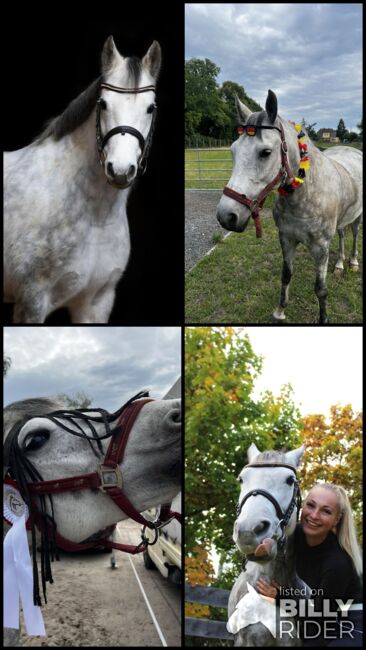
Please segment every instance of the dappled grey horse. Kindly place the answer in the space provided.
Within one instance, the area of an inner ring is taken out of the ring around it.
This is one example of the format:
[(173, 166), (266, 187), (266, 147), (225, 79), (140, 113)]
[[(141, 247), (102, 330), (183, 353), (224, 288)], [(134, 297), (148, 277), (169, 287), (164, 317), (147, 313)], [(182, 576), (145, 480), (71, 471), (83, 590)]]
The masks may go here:
[[(276, 614), (275, 607), (264, 600), (254, 591), (258, 580), (263, 578), (270, 582), (274, 580), (287, 588), (307, 590), (307, 586), (296, 576), (293, 539), (300, 502), (300, 494), (296, 476), (296, 469), (300, 463), (304, 447), (285, 453), (274, 451), (259, 452), (255, 444), (251, 444), (248, 450), (249, 463), (244, 467), (239, 476), (241, 488), (233, 534), (234, 542), (247, 561), (245, 569), (236, 580), (230, 594), (228, 608), (228, 630), (234, 634), (234, 645), (247, 647), (258, 646), (298, 646), (302, 643), (297, 637), (295, 624), (291, 629), (293, 621), (286, 617), (286, 632), (291, 630), (291, 634), (282, 633), (277, 621), (274, 635), (263, 621), (269, 624), (271, 616)], [(268, 615), (265, 608), (269, 608)]]
[(333, 147), (322, 153), (312, 142), (300, 125), (296, 125), (279, 117), (277, 113), (277, 99), (275, 94), (269, 89), (264, 111), (252, 113), (237, 97), (236, 103), (242, 134), (231, 146), (233, 158), (233, 171), (227, 187), (225, 187), (217, 209), (217, 217), (221, 225), (228, 230), (243, 232), (247, 226), (252, 215), (256, 225), (257, 236), (260, 236), (259, 211), (267, 195), (279, 184), (278, 195), (273, 210), (273, 215), (278, 229), (283, 258), (282, 284), (279, 304), (274, 313), (275, 320), (285, 320), (284, 310), (289, 300), (289, 285), (293, 271), (293, 263), (296, 248), (300, 242), (307, 247), (315, 262), (316, 270), (315, 292), (318, 298), (320, 311), (320, 323), (327, 323), (326, 301), (327, 293), (326, 280), (330, 243), (336, 231), (339, 235), (339, 251), (336, 266), (337, 273), (342, 271), (345, 257), (344, 248), (344, 228), (351, 223), (353, 234), (353, 245), (350, 263), (352, 270), (358, 270), (357, 249), (357, 236), (362, 214), (362, 153), (355, 148), (342, 146)]
[(113, 306), (116, 286), (126, 267), (130, 252), (130, 239), (126, 208), (131, 185), (145, 170), (152, 137), (156, 111), (155, 92), (161, 61), (160, 45), (155, 40), (142, 59), (120, 56), (110, 35), (105, 43), (102, 53), (102, 74), (86, 90), (73, 100), (60, 116), (52, 120), (43, 133), (31, 144), (19, 150), (4, 154), (4, 300), (15, 304), (14, 323), (43, 323), (50, 313), (61, 307), (68, 307), (72, 323), (107, 323)]

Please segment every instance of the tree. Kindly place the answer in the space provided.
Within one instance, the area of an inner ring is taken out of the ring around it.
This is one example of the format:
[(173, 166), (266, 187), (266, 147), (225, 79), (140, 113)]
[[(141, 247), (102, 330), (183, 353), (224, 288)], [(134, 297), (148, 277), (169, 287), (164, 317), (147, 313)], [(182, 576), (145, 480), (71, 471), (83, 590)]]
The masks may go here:
[(67, 408), (72, 409), (85, 409), (89, 408), (93, 400), (87, 396), (83, 391), (78, 391), (72, 398), (64, 393), (59, 394), (57, 397), (64, 402)]
[(340, 141), (340, 142), (344, 142), (344, 140), (348, 138), (347, 137), (348, 132), (345, 126), (344, 120), (341, 118), (339, 121), (338, 126), (336, 131), (336, 135), (339, 137)]
[(300, 415), (292, 399), (292, 390), (290, 386), (284, 387), (279, 398), (275, 398), (268, 390), (259, 400), (254, 400), (252, 396), (254, 381), (261, 369), (261, 358), (253, 352), (250, 341), (243, 328), (223, 327), (197, 327), (186, 329), (185, 350), (185, 451), (186, 463), (185, 476), (186, 548), (189, 554), (197, 543), (209, 549), (213, 543), (225, 561), (231, 557), (233, 549), (231, 538), (234, 512), (239, 492), (237, 477), (246, 461), (246, 452), (252, 441), (262, 450), (284, 445), (291, 449), (299, 444)]
[(7, 356), (4, 356), (3, 361), (3, 376), (7, 376), (6, 375), (9, 370), (11, 366), (11, 358)]
[(345, 488), (351, 501), (360, 544), (362, 541), (362, 413), (354, 412), (350, 404), (343, 406), (336, 404), (331, 407), (329, 422), (323, 414), (308, 415), (304, 420), (304, 434), (306, 449), (299, 475), (301, 479), (301, 485), (304, 495), (315, 483), (324, 481), (338, 484)]
[(220, 97), (216, 78), (220, 71), (219, 67), (209, 59), (200, 60), (202, 59), (193, 58), (185, 63), (185, 102), (186, 124), (186, 135), (192, 137), (192, 126), (194, 125), (197, 132), (206, 136), (219, 137), (220, 131), (229, 125), (230, 120), (225, 110), (225, 106)]

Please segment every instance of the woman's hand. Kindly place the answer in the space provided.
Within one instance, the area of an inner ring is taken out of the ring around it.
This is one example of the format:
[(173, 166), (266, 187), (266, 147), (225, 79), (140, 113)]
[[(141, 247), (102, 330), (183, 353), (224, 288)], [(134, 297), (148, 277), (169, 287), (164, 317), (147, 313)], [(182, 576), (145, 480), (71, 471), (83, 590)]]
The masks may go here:
[(261, 594), (268, 597), (276, 598), (277, 594), (277, 590), (278, 590), (282, 587), (275, 581), (273, 580), (270, 584), (266, 579), (262, 578), (257, 581), (256, 586), (256, 587), (260, 594)]

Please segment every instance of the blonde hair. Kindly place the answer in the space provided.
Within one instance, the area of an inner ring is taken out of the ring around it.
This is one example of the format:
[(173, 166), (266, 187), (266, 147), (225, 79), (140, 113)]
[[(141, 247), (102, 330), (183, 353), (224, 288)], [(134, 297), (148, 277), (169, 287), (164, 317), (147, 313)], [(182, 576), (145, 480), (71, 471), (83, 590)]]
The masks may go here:
[(343, 487), (330, 483), (318, 483), (312, 487), (324, 488), (330, 490), (336, 495), (338, 504), (338, 512), (340, 518), (335, 528), (335, 532), (340, 545), (352, 559), (355, 569), (358, 575), (362, 576), (362, 555), (357, 541), (355, 525), (351, 505), (346, 491)]

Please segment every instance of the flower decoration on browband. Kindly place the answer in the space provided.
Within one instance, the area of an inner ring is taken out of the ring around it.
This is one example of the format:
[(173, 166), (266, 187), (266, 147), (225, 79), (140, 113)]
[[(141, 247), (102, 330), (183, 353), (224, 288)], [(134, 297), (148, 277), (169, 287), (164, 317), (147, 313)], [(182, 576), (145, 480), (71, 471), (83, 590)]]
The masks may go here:
[(305, 142), (304, 139), (306, 135), (302, 128), (301, 124), (296, 124), (292, 122), (297, 132), (298, 143), (300, 155), (300, 163), (297, 177), (294, 177), (291, 182), (283, 186), (280, 186), (277, 191), (280, 195), (287, 196), (303, 184), (306, 176), (306, 172), (310, 167), (310, 163), (308, 153), (308, 146)]

